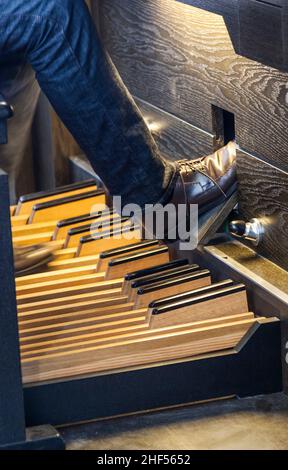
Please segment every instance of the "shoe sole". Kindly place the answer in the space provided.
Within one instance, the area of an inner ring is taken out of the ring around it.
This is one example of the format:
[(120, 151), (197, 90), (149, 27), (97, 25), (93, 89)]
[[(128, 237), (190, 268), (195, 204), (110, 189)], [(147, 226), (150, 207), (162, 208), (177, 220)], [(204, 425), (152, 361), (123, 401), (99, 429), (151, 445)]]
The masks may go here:
[(236, 190), (230, 197), (220, 204), (214, 207), (209, 211), (199, 217), (198, 224), (198, 245), (206, 245), (215, 234), (219, 228), (225, 221), (237, 203), (238, 198)]

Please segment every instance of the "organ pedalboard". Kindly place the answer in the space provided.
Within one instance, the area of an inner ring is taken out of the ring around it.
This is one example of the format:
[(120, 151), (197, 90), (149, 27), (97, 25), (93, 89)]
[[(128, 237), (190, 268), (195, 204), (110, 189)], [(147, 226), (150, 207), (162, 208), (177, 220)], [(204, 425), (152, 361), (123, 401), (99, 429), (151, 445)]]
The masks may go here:
[[(124, 219), (109, 209), (100, 214), (90, 214), (91, 205), (105, 203), (105, 193), (97, 188), (94, 181), (90, 180), (50, 191), (21, 197), (17, 205), (10, 208), (13, 241), (14, 245), (25, 246), (45, 242), (55, 247), (55, 258), (40, 272), (15, 278), (21, 362), (27, 420), (29, 424), (61, 424), (134, 412), (229, 396), (243, 396), (281, 390), (280, 327), (278, 318), (257, 316), (249, 310), (245, 285), (230, 279), (213, 281), (213, 273), (185, 258), (172, 258), (168, 247), (156, 240), (140, 240), (140, 229), (131, 230), (129, 218)], [(97, 229), (91, 234), (92, 221), (97, 221)], [(118, 236), (110, 238), (111, 226)], [(123, 235), (131, 231), (129, 240)]]

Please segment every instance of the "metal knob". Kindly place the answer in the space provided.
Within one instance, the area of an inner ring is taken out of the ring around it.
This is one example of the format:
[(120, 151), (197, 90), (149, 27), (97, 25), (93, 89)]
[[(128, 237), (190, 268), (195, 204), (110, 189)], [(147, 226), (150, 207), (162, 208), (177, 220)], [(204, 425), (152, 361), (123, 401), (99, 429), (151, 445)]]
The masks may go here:
[(262, 224), (258, 218), (254, 218), (247, 222), (240, 220), (234, 220), (229, 223), (229, 230), (231, 234), (235, 237), (251, 241), (255, 246), (259, 245), (263, 237), (264, 232), (264, 228)]

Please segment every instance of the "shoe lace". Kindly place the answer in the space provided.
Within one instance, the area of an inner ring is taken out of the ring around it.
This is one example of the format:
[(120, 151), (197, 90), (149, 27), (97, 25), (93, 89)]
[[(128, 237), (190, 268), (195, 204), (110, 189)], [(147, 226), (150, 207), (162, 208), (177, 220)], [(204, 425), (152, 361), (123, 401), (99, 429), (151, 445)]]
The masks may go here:
[(181, 171), (185, 171), (186, 175), (187, 174), (192, 171), (195, 172), (197, 171), (205, 176), (212, 182), (217, 186), (220, 191), (225, 197), (226, 198), (227, 197), (225, 193), (217, 181), (216, 181), (208, 174), (206, 165), (205, 161), (205, 157), (201, 158), (193, 161), (194, 160), (186, 160), (188, 159), (179, 160), (178, 163), (180, 170)]
[(185, 171), (187, 173), (191, 171), (204, 171), (206, 170), (205, 159), (203, 156), (201, 159), (194, 160), (186, 160), (188, 159), (179, 160), (178, 163), (180, 167), (180, 169)]

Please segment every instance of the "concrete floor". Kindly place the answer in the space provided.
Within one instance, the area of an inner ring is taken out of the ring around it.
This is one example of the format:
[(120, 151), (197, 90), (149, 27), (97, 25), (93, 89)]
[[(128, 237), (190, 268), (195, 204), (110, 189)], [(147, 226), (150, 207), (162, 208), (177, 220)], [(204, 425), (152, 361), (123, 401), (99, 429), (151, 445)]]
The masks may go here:
[(65, 428), (60, 430), (67, 444), (67, 448), (73, 450), (86, 450), (90, 449), (101, 450), (172, 450), (239, 449), (247, 450), (251, 449), (269, 450), (288, 449), (288, 397), (280, 393), (271, 395), (238, 400), (236, 399), (214, 402), (177, 409), (121, 418)]

